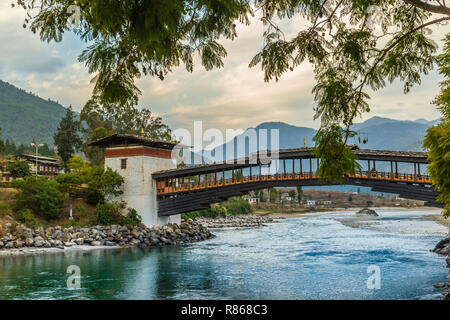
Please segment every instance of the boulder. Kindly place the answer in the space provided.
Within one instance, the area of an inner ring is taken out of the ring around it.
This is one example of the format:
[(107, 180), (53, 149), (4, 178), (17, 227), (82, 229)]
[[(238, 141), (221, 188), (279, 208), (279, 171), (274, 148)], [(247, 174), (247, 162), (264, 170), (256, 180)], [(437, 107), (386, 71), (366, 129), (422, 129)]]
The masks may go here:
[(36, 239), (35, 237), (34, 246), (39, 248), (44, 246), (44, 241), (42, 240), (36, 240)]
[(380, 216), (373, 210), (368, 208), (364, 208), (355, 213), (355, 215), (360, 216)]
[(444, 283), (435, 283), (434, 286), (436, 289), (441, 289), (446, 287), (446, 284)]
[(25, 239), (25, 246), (30, 247), (32, 247), (34, 245), (34, 241), (33, 239), (28, 237), (28, 238)]
[(16, 240), (14, 243), (14, 247), (17, 248), (22, 248), (24, 246), (24, 242), (19, 240)]

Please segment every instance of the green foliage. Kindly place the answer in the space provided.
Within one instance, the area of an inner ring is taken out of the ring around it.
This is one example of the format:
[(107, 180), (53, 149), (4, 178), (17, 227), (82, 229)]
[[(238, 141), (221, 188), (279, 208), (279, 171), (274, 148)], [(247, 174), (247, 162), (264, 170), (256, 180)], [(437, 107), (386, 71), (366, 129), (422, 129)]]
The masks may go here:
[(278, 194), (277, 193), (276, 189), (275, 188), (271, 188), (269, 191), (269, 194), (270, 202), (274, 203), (277, 199)]
[[(104, 202), (106, 198), (113, 196), (119, 196), (124, 192), (120, 189), (124, 181), (120, 174), (110, 168), (104, 168), (104, 166), (90, 166), (83, 162), (78, 161), (76, 157), (67, 163), (73, 168), (74, 171), (58, 175), (55, 179), (59, 190), (64, 193), (67, 193), (71, 196), (75, 196), (84, 197), (87, 202), (92, 205), (96, 205), (100, 202)], [(74, 186), (78, 188), (70, 188)]]
[(182, 215), (183, 220), (188, 218), (195, 219), (195, 217), (209, 217), (214, 218), (219, 216), (224, 217), (228, 215), (249, 214), (251, 211), (251, 205), (245, 200), (240, 197), (233, 197), (219, 204), (213, 204), (210, 208), (198, 211), (189, 212)]
[(296, 195), (296, 192), (294, 190), (290, 190), (289, 193), (288, 193), (291, 198), (294, 199)]
[(95, 222), (95, 224), (110, 225), (110, 224), (119, 222), (121, 215), (122, 210), (127, 206), (124, 202), (113, 202), (109, 203), (98, 204), (94, 211), (94, 216), (95, 220), (90, 222)]
[(0, 218), (2, 218), (6, 216), (6, 215), (10, 213), (10, 208), (8, 204), (4, 203), (0, 203)]
[(251, 212), (251, 205), (245, 200), (240, 197), (232, 197), (223, 203), (223, 205), (227, 210), (227, 214), (237, 215), (238, 214), (247, 214)]
[(120, 189), (124, 181), (123, 177), (118, 173), (110, 168), (106, 168), (106, 169), (102, 166), (94, 166), (88, 171), (85, 176), (85, 180), (87, 184), (90, 189), (98, 191), (101, 198), (104, 199), (110, 196), (119, 196), (124, 192)]
[(58, 150), (58, 153), (62, 160), (65, 169), (67, 172), (67, 164), (72, 155), (81, 148), (82, 142), (81, 138), (79, 135), (80, 127), (80, 123), (75, 117), (74, 113), (70, 107), (66, 110), (66, 115), (61, 120), (54, 136), (54, 143)]
[(356, 170), (361, 170), (361, 167), (357, 161), (357, 156), (353, 153), (349, 147), (344, 144), (346, 132), (342, 128), (335, 124), (328, 127), (322, 127), (318, 132), (314, 138), (316, 145), (313, 149), (312, 154), (321, 159), (319, 167), (316, 173), (319, 177), (325, 179), (329, 183), (342, 182), (344, 176), (355, 174)]
[(423, 146), (428, 149), (428, 158), (430, 162), (427, 169), (433, 180), (433, 187), (441, 193), (437, 200), (444, 203), (444, 216), (450, 216), (450, 56), (450, 34), (447, 34), (445, 40), (446, 41), (443, 52), (438, 58), (439, 68), (440, 72), (444, 77), (444, 81), (440, 83), (441, 88), (441, 92), (434, 101), (440, 110), (442, 115), (441, 123), (428, 129)]
[[(291, 71), (309, 61), (315, 73), (316, 83), (313, 89), (315, 104), (315, 118), (321, 118), (321, 128), (315, 139), (315, 154), (321, 158), (322, 162), (319, 172), (320, 176), (329, 182), (342, 179), (342, 176), (352, 174), (357, 167), (351, 153), (345, 146), (354, 133), (349, 129), (355, 118), (370, 110), (368, 90), (376, 91), (397, 80), (403, 81), (405, 94), (415, 84), (420, 84), (421, 74), (427, 74), (433, 67), (437, 45), (427, 35), (427, 27), (450, 19), (450, 9), (444, 5), (427, 6), (421, 1), (289, 1), (279, 0), (273, 1), (257, 0), (255, 6), (262, 11), (262, 20), (266, 27), (264, 34), (265, 45), (255, 56), (249, 66), (262, 65), (265, 81), (278, 80), (286, 72)], [(294, 19), (299, 16), (308, 21), (308, 25), (294, 34), (292, 38), (287, 39), (281, 27), (275, 19), (280, 18)], [(380, 18), (379, 29), (373, 18)]]
[(301, 203), (303, 195), (303, 193), (302, 186), (297, 186), (297, 199), (299, 203)]
[(79, 174), (83, 173), (85, 171), (89, 168), (89, 163), (83, 160), (82, 160), (81, 156), (77, 155), (75, 155), (70, 158), (67, 163), (67, 168), (72, 172)]
[(37, 220), (32, 211), (33, 210), (27, 209), (21, 209), (16, 215), (17, 220), (23, 223), (28, 227), (33, 227), (37, 225)]
[[(115, 1), (94, 0), (79, 1), (81, 25), (74, 32), (90, 44), (79, 56), (79, 61), (84, 62), (90, 73), (96, 74), (93, 95), (104, 105), (126, 106), (136, 105), (140, 92), (133, 82), (143, 74), (162, 78), (175, 67), (183, 63), (188, 71), (193, 72), (194, 53), (198, 53), (203, 66), (208, 70), (214, 67), (222, 67), (226, 51), (218, 41), (227, 38), (236, 38), (236, 20), (249, 24), (247, 15), (257, 13), (264, 24), (264, 44), (250, 63), (250, 68), (261, 64), (265, 81), (277, 80), (285, 73), (308, 62), (312, 65), (316, 80), (314, 92), (316, 118), (321, 118), (322, 127), (316, 141), (316, 153), (322, 160), (320, 176), (330, 182), (352, 173), (356, 168), (352, 155), (345, 146), (352, 135), (350, 128), (355, 118), (370, 110), (368, 90), (376, 91), (397, 80), (401, 80), (407, 93), (413, 84), (420, 84), (422, 74), (426, 74), (433, 68), (437, 46), (427, 34), (432, 31), (428, 27), (450, 20), (450, 8), (443, 2), (433, 4), (420, 0), (391, 1), (385, 0), (332, 1), (242, 0), (215, 1), (203, 0), (184, 0)], [(71, 29), (70, 14), (66, 11), (67, 0), (54, 0), (50, 2), (42, 0), (22, 0), (17, 3), (29, 12), (24, 24), (39, 35), (42, 41), (61, 41), (63, 32)], [(296, 32), (289, 31), (293, 36), (287, 39), (281, 26), (290, 25), (285, 20), (301, 18), (307, 25)], [(380, 18), (380, 29), (374, 26), (372, 6), (377, 8), (376, 17)], [(438, 100), (448, 101), (448, 90)], [(336, 134), (336, 128), (343, 128), (343, 132)]]
[[(143, 75), (157, 76), (161, 79), (174, 68), (183, 63), (189, 72), (193, 72), (194, 54), (198, 53), (202, 65), (208, 70), (222, 67), (226, 52), (223, 46), (216, 41), (220, 38), (233, 39), (236, 35), (236, 19), (249, 23), (246, 14), (250, 11), (249, 0), (230, 0), (226, 1), (194, 0), (111, 1), (94, 0), (77, 2), (80, 6), (80, 25), (76, 32), (82, 40), (89, 41), (90, 45), (79, 55), (79, 61), (84, 62), (90, 73), (96, 74), (93, 94), (101, 99), (102, 103), (114, 103), (124, 106), (127, 102), (136, 101), (140, 92), (133, 80)], [(44, 0), (23, 0), (18, 3), (30, 13), (25, 23), (34, 32), (38, 33), (42, 41), (61, 41), (64, 32), (71, 29), (70, 14), (66, 12), (67, 0), (54, 0), (43, 5)]]
[(122, 218), (121, 224), (124, 225), (128, 225), (135, 226), (141, 223), (142, 220), (140, 216), (134, 208), (128, 208), (128, 212), (126, 216)]
[(6, 169), (9, 172), (12, 177), (21, 178), (25, 177), (30, 175), (30, 168), (29, 164), (26, 160), (19, 158), (15, 158), (8, 162)]
[[(17, 157), (23, 154), (35, 154), (36, 149), (28, 144), (26, 145), (22, 144), (18, 145), (12, 140), (7, 139), (4, 141), (0, 141), (0, 154), (4, 155)], [(46, 144), (39, 148), (39, 155), (50, 157), (54, 157), (55, 153), (53, 149)]]
[(11, 184), (20, 191), (15, 196), (17, 210), (24, 209), (30, 209), (35, 213), (47, 219), (54, 219), (59, 217), (65, 198), (63, 193), (59, 189), (58, 183), (55, 181), (51, 181), (44, 177), (35, 177), (29, 176), (21, 180), (16, 180)]
[(259, 200), (261, 203), (266, 202), (266, 198), (264, 193), (263, 190), (260, 190), (258, 196), (259, 196)]
[(111, 224), (113, 223), (115, 219), (115, 215), (113, 210), (111, 204), (107, 203), (103, 204), (98, 204), (94, 211), (94, 214), (96, 218), (96, 222), (100, 224), (107, 225)]
[(85, 214), (86, 210), (86, 208), (84, 206), (80, 205), (75, 205), (75, 207), (74, 208), (77, 213), (81, 214)]
[(99, 101), (98, 97), (94, 97), (86, 103), (80, 115), (80, 119), (86, 124), (83, 129), (86, 142), (83, 147), (85, 154), (91, 161), (94, 165), (103, 164), (104, 158), (104, 149), (96, 147), (89, 147), (88, 144), (93, 141), (100, 139), (115, 133), (141, 135), (141, 129), (143, 132), (143, 136), (163, 140), (172, 140), (171, 130), (163, 123), (161, 118), (153, 115), (150, 110), (145, 108), (140, 110), (133, 104), (103, 104)]

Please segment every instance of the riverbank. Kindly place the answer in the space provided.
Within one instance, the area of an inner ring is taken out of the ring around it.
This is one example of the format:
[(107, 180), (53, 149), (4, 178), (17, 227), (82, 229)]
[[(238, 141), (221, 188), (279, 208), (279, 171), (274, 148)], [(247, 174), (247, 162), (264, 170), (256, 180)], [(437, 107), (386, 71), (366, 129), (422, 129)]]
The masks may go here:
[[(446, 260), (447, 268), (450, 268), (450, 233), (449, 235), (437, 243), (437, 244), (433, 250), (437, 254), (446, 256)], [(443, 282), (437, 283), (433, 286), (438, 289), (445, 289), (444, 298), (446, 300), (450, 300), (450, 275), (446, 277), (447, 283)], [(431, 215), (426, 218), (435, 222), (447, 227), (450, 232), (450, 219), (450, 218), (446, 218), (441, 215)]]
[(137, 226), (118, 226), (120, 225), (85, 227), (72, 227), (68, 228), (56, 227), (51, 227), (44, 230), (41, 226), (33, 229), (21, 225), (5, 224), (3, 230), (4, 236), (0, 238), (0, 256), (9, 256), (29, 254), (56, 253), (62, 250), (87, 250), (112, 248), (135, 247), (146, 248), (144, 247), (175, 245), (200, 241), (210, 239), (215, 237), (206, 227), (190, 219), (179, 224), (171, 224), (164, 226), (154, 226), (150, 228), (146, 227), (142, 224)]
[(198, 217), (194, 220), (207, 228), (244, 228), (259, 227), (263, 226), (268, 223), (273, 223), (282, 218), (275, 218), (264, 216), (260, 216), (252, 214), (247, 214), (243, 215), (228, 215), (224, 217), (208, 218), (210, 217)]
[[(356, 215), (334, 219), (344, 225), (353, 228), (358, 228), (381, 232), (403, 234), (418, 234), (443, 235), (448, 234), (444, 239), (438, 242), (434, 249), (430, 250), (440, 255), (445, 257), (445, 261), (447, 268), (450, 268), (450, 235), (448, 233), (450, 229), (450, 219), (445, 219), (440, 212), (440, 210), (435, 211), (440, 213), (424, 215), (423, 219), (406, 221), (399, 220), (383, 219), (383, 214), (379, 216), (364, 215), (360, 216)], [(450, 298), (450, 274), (443, 281), (434, 283), (433, 287), (437, 290), (442, 290), (444, 299), (449, 300)], [(430, 228), (430, 224), (438, 224), (439, 228)]]

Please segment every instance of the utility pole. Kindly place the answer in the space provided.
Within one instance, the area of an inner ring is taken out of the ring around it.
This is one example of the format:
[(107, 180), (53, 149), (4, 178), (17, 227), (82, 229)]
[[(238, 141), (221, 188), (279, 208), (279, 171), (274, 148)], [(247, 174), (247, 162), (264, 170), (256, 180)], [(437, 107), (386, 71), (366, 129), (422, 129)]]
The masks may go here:
[(36, 177), (37, 180), (38, 174), (38, 149), (39, 147), (43, 147), (45, 145), (41, 144), (38, 144), (33, 142), (32, 144), (31, 142), (31, 146), (36, 148), (35, 159), (36, 159), (35, 163)]

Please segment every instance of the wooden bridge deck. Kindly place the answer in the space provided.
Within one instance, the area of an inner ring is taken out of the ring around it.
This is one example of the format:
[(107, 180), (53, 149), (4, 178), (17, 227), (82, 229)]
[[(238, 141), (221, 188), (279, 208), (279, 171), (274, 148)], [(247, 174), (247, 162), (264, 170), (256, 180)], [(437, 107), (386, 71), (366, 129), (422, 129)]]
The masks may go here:
[[(315, 173), (307, 172), (297, 173), (284, 174), (243, 176), (240, 178), (221, 179), (216, 181), (205, 182), (197, 184), (191, 181), (187, 182), (176, 183), (173, 185), (166, 185), (165, 181), (161, 180), (157, 182), (157, 193), (159, 196), (198, 191), (207, 189), (225, 187), (223, 186), (239, 185), (249, 183), (272, 181), (278, 181), (276, 182), (286, 181), (320, 179)], [(367, 179), (381, 181), (388, 181), (419, 184), (424, 185), (431, 185), (433, 180), (427, 175), (399, 174), (397, 175), (384, 172), (375, 172), (361, 171), (352, 176), (347, 177), (350, 179), (354, 178), (359, 179)]]

